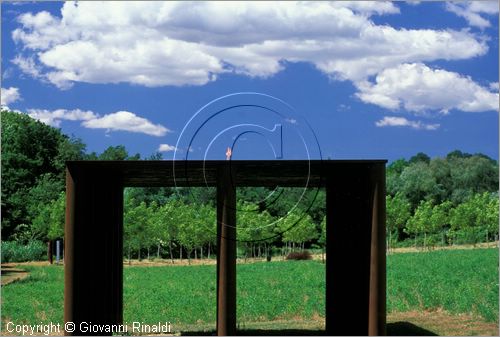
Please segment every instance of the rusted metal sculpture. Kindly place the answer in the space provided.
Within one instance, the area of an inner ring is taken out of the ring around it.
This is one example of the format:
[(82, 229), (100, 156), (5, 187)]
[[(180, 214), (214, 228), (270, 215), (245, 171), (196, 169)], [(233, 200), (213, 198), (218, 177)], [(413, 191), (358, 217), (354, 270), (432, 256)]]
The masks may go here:
[(384, 335), (386, 320), (385, 229), (385, 160), (272, 161), (76, 161), (67, 163), (66, 193), (67, 197), (65, 236), (65, 287), (64, 320), (75, 323), (76, 330), (70, 334), (80, 335), (84, 333), (78, 329), (80, 321), (96, 324), (121, 324), (123, 319), (123, 187), (173, 186), (217, 186), (218, 253), (217, 258), (217, 335), (234, 335), (236, 331), (236, 186), (246, 186), (321, 187), (326, 187), (327, 242), (325, 314), (326, 318), (326, 333), (330, 335)]

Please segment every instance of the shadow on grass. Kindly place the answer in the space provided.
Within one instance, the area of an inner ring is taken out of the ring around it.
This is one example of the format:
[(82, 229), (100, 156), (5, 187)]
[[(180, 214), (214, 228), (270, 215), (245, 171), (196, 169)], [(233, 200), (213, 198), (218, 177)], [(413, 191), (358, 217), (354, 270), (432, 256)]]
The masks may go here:
[(418, 326), (408, 322), (400, 321), (401, 322), (387, 323), (387, 335), (392, 336), (437, 336), (437, 334), (431, 331)]
[[(320, 336), (325, 335), (325, 331), (321, 330), (313, 330), (291, 329), (279, 329), (281, 330), (274, 329), (270, 330), (258, 329), (241, 329), (236, 331), (236, 335), (241, 336), (281, 336), (279, 335), (288, 336)], [(180, 335), (187, 336), (211, 336), (216, 335), (215, 331), (183, 331)]]
[[(323, 336), (327, 333), (323, 330), (290, 329), (281, 329), (277, 330), (273, 329), (269, 330), (259, 329), (242, 329), (237, 331), (236, 335), (243, 336), (317, 336)], [(387, 336), (437, 336), (437, 334), (431, 331), (408, 322), (400, 321), (401, 322), (387, 323)], [(215, 331), (183, 331), (180, 335), (201, 336), (206, 336), (215, 335)]]

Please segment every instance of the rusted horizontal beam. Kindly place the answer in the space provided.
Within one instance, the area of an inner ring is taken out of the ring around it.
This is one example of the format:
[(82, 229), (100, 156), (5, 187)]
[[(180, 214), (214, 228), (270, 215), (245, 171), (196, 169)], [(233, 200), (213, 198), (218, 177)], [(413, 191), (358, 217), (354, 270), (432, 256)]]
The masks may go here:
[[(132, 187), (166, 186), (191, 187), (217, 186), (217, 176), (218, 168), (227, 165), (227, 161), (171, 161), (164, 160), (160, 161), (71, 161), (66, 163), (70, 172), (77, 171), (83, 171), (106, 172), (122, 181), (123, 186)], [(359, 169), (365, 167), (385, 165), (386, 160), (270, 160), (254, 160), (242, 161), (232, 160), (229, 166), (235, 170), (235, 184), (240, 187), (249, 186), (265, 186), (272, 187), (277, 186), (302, 187), (306, 186), (310, 187), (325, 186), (324, 177), (333, 173)]]

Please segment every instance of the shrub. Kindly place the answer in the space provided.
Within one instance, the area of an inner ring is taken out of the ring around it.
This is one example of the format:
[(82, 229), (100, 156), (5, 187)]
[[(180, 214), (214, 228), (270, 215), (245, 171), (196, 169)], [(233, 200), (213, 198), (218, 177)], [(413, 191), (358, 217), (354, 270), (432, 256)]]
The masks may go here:
[(301, 252), (292, 252), (287, 255), (286, 259), (289, 260), (311, 260), (312, 258), (312, 257), (309, 251), (305, 250)]
[(43, 242), (36, 240), (28, 242), (27, 244), (22, 244), (16, 241), (5, 241), (1, 243), (1, 262), (15, 262), (38, 261), (43, 260), (46, 256), (46, 252), (47, 246)]

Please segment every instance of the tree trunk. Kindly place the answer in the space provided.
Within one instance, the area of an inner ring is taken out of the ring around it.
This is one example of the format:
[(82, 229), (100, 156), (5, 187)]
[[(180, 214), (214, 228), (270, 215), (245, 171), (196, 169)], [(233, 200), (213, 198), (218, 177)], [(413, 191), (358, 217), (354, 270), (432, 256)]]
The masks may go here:
[(147, 252), (147, 260), (150, 260), (150, 248), (148, 245)]
[[(197, 259), (197, 251), (195, 247), (194, 250), (195, 259)], [(189, 255), (190, 255), (190, 254), (189, 253)]]
[(48, 260), (50, 264), (53, 264), (53, 259), (52, 244), (52, 240), (49, 240), (47, 246), (47, 248)]
[(130, 266), (131, 262), (131, 252), (130, 245), (128, 245), (128, 263)]
[(139, 247), (138, 252), (138, 260), (141, 261), (141, 247)]
[(174, 263), (172, 248), (172, 242), (170, 239), (169, 244), (169, 250), (171, 262), (173, 265)]
[(200, 249), (200, 259), (203, 259), (203, 246), (201, 246)]
[(180, 258), (181, 264), (183, 259), (182, 252), (182, 245), (179, 245), (180, 254)]
[(210, 259), (210, 251), (211, 245), (209, 241), (208, 246), (207, 258)]
[(391, 250), (392, 236), (392, 233), (389, 229), (389, 233), (388, 246), (388, 251), (390, 254)]
[(160, 243), (158, 243), (157, 248), (157, 259), (160, 259)]
[[(186, 250), (187, 255), (188, 259), (188, 265), (191, 265), (191, 252), (192, 252), (191, 250), (189, 251)], [(196, 250), (195, 253), (196, 255)]]

